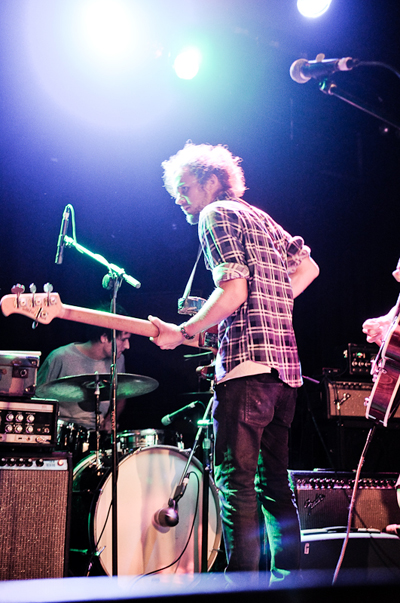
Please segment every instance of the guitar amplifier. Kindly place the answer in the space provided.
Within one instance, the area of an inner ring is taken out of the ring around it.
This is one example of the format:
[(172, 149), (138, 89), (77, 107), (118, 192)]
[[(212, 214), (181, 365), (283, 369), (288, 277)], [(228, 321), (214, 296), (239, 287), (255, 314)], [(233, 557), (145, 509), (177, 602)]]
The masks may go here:
[(377, 355), (378, 350), (376, 346), (367, 344), (361, 345), (349, 343), (347, 349), (344, 354), (348, 360), (348, 370), (351, 375), (367, 376), (371, 374), (372, 365)]
[(57, 428), (58, 404), (56, 400), (52, 400), (35, 398), (19, 398), (5, 397), (0, 399), (0, 447), (27, 446), (36, 448), (41, 447), (52, 447), (56, 446)]
[[(347, 526), (349, 507), (353, 491), (355, 474), (351, 472), (338, 472), (318, 470), (314, 471), (290, 471), (289, 475), (293, 484), (299, 512), (301, 530), (315, 529), (338, 526)], [(400, 524), (400, 509), (397, 498), (397, 491), (396, 484), (398, 477), (398, 473), (379, 473), (363, 476), (359, 481), (352, 524), (351, 528), (383, 530), (390, 524)]]
[(68, 576), (69, 532), (70, 510), (72, 490), (72, 455), (64, 452), (55, 452), (36, 454), (24, 453), (3, 455), (0, 459), (0, 507), (1, 511), (0, 534), (0, 580), (11, 580), (53, 578), (62, 578)]
[(31, 396), (35, 393), (36, 377), (40, 360), (41, 352), (9, 351), (0, 351), (0, 395), (5, 396)]
[(365, 417), (366, 407), (365, 400), (371, 392), (373, 384), (371, 382), (349, 381), (331, 381), (327, 382), (326, 389), (327, 412), (328, 418), (353, 417)]
[[(373, 382), (347, 381), (336, 381), (332, 380), (327, 382), (326, 389), (327, 413), (328, 418), (355, 417), (366, 417), (366, 399), (371, 394)], [(400, 418), (400, 406), (393, 417)]]

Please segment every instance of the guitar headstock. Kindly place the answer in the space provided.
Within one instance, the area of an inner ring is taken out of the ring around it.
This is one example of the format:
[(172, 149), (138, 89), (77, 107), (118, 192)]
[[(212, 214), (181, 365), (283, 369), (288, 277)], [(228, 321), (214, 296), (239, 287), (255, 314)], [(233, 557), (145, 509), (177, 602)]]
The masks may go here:
[(0, 303), (3, 315), (8, 316), (15, 313), (24, 315), (32, 319), (36, 323), (49, 324), (55, 317), (59, 316), (62, 310), (62, 304), (59, 295), (52, 291), (52, 286), (47, 283), (44, 287), (45, 293), (37, 293), (35, 286), (31, 285), (30, 288), (31, 293), (24, 293), (25, 288), (21, 285), (15, 285), (12, 289), (12, 294), (6, 295), (1, 298)]

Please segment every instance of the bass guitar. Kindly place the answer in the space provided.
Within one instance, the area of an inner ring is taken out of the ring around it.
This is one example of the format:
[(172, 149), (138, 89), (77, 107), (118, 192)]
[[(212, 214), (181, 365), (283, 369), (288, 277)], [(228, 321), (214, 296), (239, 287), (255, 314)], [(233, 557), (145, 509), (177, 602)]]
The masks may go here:
[[(67, 320), (126, 332), (147, 337), (157, 337), (159, 333), (158, 329), (150, 321), (116, 314), (63, 304), (58, 293), (49, 290), (44, 293), (15, 293), (3, 296), (0, 301), (0, 305), (4, 315), (19, 314), (32, 318), (33, 323), (49, 324), (55, 318)], [(213, 351), (217, 348), (216, 335), (213, 327), (210, 331), (201, 333), (193, 340), (185, 340), (183, 344)], [(51, 289), (46, 285), (45, 288)]]

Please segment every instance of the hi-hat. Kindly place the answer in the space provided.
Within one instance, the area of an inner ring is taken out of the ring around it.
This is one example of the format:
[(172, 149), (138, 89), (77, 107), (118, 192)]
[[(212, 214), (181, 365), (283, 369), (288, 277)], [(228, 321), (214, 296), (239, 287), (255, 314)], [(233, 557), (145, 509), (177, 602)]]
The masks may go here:
[[(83, 374), (81, 375), (64, 377), (41, 385), (36, 388), (35, 396), (47, 399), (54, 399), (59, 402), (68, 403), (68, 402), (75, 403), (90, 402), (96, 400), (96, 390), (98, 386), (99, 398), (100, 401), (110, 400), (110, 374)], [(117, 391), (116, 395), (117, 399), (122, 399), (140, 396), (148, 393), (156, 389), (159, 384), (155, 379), (145, 376), (132, 374), (118, 373), (117, 378)]]

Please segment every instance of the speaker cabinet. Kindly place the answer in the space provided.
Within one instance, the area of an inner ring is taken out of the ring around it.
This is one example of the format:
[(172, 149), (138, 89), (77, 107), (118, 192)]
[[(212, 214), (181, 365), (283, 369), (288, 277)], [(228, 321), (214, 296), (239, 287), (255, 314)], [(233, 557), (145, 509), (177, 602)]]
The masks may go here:
[[(321, 472), (291, 471), (290, 476), (294, 486), (302, 530), (340, 526), (347, 526), (349, 508), (354, 482), (354, 474), (342, 472)], [(352, 525), (353, 528), (383, 530), (390, 524), (400, 524), (400, 509), (397, 502), (396, 482), (399, 474), (387, 474), (363, 476), (359, 482)]]
[(57, 452), (29, 455), (29, 453), (17, 454), (0, 454), (0, 580), (9, 580), (63, 577), (67, 575), (69, 520), (72, 483), (72, 462), (70, 453)]
[[(350, 569), (358, 569), (357, 576), (374, 577), (377, 569), (386, 570), (388, 578), (392, 580), (399, 576), (400, 564), (400, 538), (393, 535), (370, 531), (355, 530), (350, 532), (346, 550), (342, 565), (343, 570)], [(323, 529), (319, 530), (306, 530), (302, 532), (302, 543), (301, 570), (331, 570), (332, 576), (339, 560), (345, 536), (345, 530), (340, 532), (333, 529)], [(381, 578), (383, 574), (379, 574)]]

